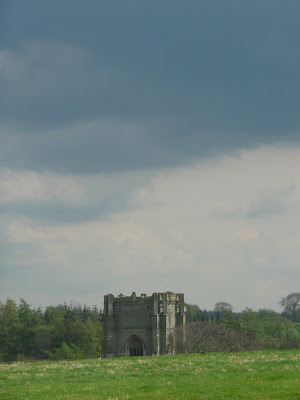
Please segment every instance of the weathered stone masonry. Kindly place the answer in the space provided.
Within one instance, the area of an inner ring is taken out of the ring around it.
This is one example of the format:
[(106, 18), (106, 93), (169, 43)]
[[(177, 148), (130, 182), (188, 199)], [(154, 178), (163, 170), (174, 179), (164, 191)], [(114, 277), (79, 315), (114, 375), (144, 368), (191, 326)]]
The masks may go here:
[(104, 357), (136, 356), (151, 355), (174, 354), (179, 352), (181, 345), (176, 338), (175, 332), (175, 328), (185, 323), (184, 308), (184, 295), (170, 292), (164, 293), (155, 293), (147, 297), (144, 293), (139, 298), (134, 291), (131, 296), (127, 297), (120, 295), (116, 298), (111, 294), (104, 296), (104, 334), (103, 353)]

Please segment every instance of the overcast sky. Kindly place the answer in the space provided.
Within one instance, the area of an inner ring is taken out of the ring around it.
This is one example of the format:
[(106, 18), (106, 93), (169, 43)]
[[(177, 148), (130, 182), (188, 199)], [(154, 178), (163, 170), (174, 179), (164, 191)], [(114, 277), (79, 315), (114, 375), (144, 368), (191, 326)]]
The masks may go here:
[(1, 0), (0, 8), (0, 302), (9, 297), (18, 301), (21, 297), (35, 307), (72, 301), (102, 307), (104, 294), (152, 293), (156, 291), (184, 292), (186, 301), (211, 310), (217, 301), (227, 301), (238, 311), (247, 307), (280, 309), (278, 302), (282, 297), (300, 289), (300, 100), (299, 1), (180, 0), (81, 0), (39, 1)]

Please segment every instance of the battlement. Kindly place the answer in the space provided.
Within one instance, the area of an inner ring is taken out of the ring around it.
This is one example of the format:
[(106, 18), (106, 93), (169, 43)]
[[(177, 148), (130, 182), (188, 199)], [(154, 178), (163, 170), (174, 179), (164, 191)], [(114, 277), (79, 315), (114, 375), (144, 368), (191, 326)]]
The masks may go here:
[(110, 294), (104, 296), (104, 315), (108, 311), (108, 307), (105, 307), (111, 304), (123, 304), (121, 303), (128, 304), (134, 302), (142, 304), (146, 302), (150, 303), (157, 302), (161, 303), (165, 302), (170, 303), (183, 303), (184, 306), (184, 295), (180, 293), (181, 294), (174, 294), (173, 292), (159, 293), (153, 293), (150, 297), (145, 294), (141, 294), (141, 296), (136, 296), (136, 292), (132, 292), (131, 296), (124, 296), (123, 294), (119, 294), (116, 298), (114, 295)]

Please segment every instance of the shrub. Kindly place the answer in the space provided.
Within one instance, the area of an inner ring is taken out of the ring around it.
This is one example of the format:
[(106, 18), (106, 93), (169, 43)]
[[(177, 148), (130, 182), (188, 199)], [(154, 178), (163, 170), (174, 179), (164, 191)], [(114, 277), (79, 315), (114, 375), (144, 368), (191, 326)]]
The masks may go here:
[(197, 321), (188, 323), (184, 326), (177, 328), (176, 333), (179, 341), (183, 343), (183, 352), (190, 353), (195, 353), (224, 352), (235, 352), (253, 350), (255, 346), (249, 339), (232, 328), (228, 327), (221, 323), (217, 323), (213, 321)]

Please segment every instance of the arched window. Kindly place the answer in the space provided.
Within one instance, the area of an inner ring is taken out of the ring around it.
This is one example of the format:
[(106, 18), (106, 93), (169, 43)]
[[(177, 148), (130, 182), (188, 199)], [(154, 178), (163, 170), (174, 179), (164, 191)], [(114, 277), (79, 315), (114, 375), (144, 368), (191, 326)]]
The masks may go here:
[(143, 356), (143, 345), (141, 341), (141, 340), (136, 337), (133, 337), (129, 344), (129, 355), (132, 356)]

